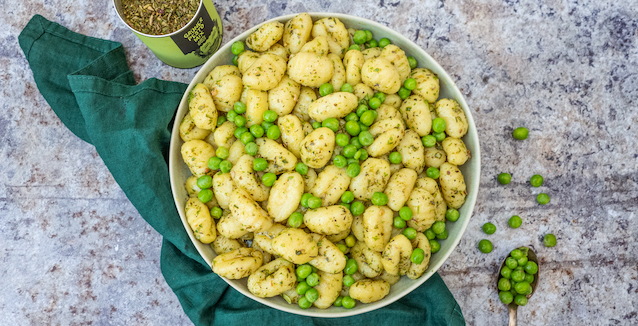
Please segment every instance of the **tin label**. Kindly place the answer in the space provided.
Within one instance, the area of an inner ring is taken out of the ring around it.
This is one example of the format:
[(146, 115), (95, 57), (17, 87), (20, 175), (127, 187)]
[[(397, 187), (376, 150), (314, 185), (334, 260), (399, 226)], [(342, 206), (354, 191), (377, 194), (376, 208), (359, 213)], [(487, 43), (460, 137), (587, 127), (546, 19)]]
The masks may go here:
[(206, 8), (202, 8), (201, 12), (197, 17), (195, 22), (192, 27), (180, 33), (171, 36), (171, 38), (180, 49), (184, 55), (192, 53), (200, 57), (208, 57), (218, 49), (222, 41), (221, 32), (221, 23), (219, 20), (211, 18)]

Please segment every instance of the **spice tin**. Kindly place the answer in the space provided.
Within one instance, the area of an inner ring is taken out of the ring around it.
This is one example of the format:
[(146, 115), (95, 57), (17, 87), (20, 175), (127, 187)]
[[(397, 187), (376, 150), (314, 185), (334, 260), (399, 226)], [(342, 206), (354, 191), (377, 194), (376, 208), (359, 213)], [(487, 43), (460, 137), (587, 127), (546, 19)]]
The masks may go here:
[(220, 45), (222, 40), (222, 25), (221, 20), (211, 0), (201, 0), (196, 14), (184, 27), (172, 33), (163, 35), (152, 35), (143, 33), (134, 29), (126, 23), (123, 13), (121, 0), (114, 0), (114, 5), (119, 17), (126, 26), (134, 32), (161, 61), (171, 66), (179, 68), (190, 68), (198, 66), (204, 63), (212, 54), (216, 52)]

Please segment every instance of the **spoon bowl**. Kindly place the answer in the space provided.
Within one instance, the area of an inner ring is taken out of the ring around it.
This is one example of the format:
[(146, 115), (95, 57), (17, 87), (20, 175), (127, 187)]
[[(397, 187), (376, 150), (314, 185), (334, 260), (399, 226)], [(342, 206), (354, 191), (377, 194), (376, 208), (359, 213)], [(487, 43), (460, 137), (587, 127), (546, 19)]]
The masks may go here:
[[(526, 296), (527, 299), (531, 298), (536, 291), (537, 285), (539, 280), (540, 272), (540, 265), (537, 256), (532, 248), (528, 247), (520, 247), (516, 248), (522, 251), (527, 253), (528, 262), (533, 262), (537, 264), (538, 270), (536, 274), (534, 274), (534, 280), (530, 284), (531, 289), (532, 287), (532, 292)], [(509, 317), (509, 326), (516, 326), (517, 322), (517, 311), (518, 305), (513, 301), (508, 305)], [(500, 266), (496, 280), (496, 286), (497, 292), (501, 290), (498, 289), (498, 282), (501, 277), (501, 272), (504, 266), (506, 266), (506, 261), (509, 256), (509, 253), (505, 258)]]

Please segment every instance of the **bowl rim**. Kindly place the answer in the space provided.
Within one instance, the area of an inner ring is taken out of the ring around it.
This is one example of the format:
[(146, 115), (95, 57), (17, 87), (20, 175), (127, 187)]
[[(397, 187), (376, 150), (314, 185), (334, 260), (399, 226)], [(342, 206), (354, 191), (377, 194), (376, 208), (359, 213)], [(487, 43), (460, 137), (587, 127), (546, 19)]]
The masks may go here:
[[(447, 72), (441, 65), (416, 43), (389, 27), (368, 19), (348, 14), (323, 12), (307, 12), (314, 20), (329, 17), (333, 17), (343, 20), (353, 20), (363, 25), (371, 26), (383, 30), (385, 37), (414, 45), (410, 52), (418, 52), (420, 56), (426, 57), (430, 62), (427, 68), (438, 71), (437, 77), (445, 83), (447, 87), (451, 87), (450, 92), (456, 95), (451, 97), (458, 102), (466, 115), (469, 126), (467, 136), (471, 136), (472, 146), (474, 147), (471, 160), (475, 161), (475, 166), (471, 173), (476, 175), (476, 181), (471, 184), (463, 207), (469, 216), (462, 221), (459, 237), (454, 238), (448, 250), (436, 264), (429, 266), (427, 271), (411, 285), (392, 297), (354, 309), (336, 313), (317, 308), (304, 310), (300, 309), (293, 309), (297, 305), (281, 306), (266, 298), (260, 298), (255, 296), (246, 289), (240, 287), (225, 278), (221, 277), (226, 283), (247, 297), (272, 308), (294, 314), (312, 317), (334, 318), (354, 316), (382, 308), (404, 297), (427, 281), (447, 260), (451, 254), (455, 250), (467, 228), (475, 206), (478, 193), (481, 172), (480, 155), (480, 145), (474, 120), (462, 93)], [(178, 185), (174, 174), (178, 173), (175, 169), (174, 147), (179, 145), (182, 141), (179, 135), (179, 123), (185, 114), (180, 115), (179, 111), (187, 101), (188, 95), (198, 80), (203, 80), (213, 67), (209, 67), (217, 58), (228, 54), (233, 43), (239, 40), (244, 40), (261, 26), (266, 23), (277, 21), (282, 22), (288, 21), (300, 13), (294, 13), (276, 17), (260, 23), (248, 29), (227, 42), (201, 66), (189, 84), (176, 111), (175, 122), (172, 129), (169, 153), (169, 171), (171, 187), (175, 204), (185, 229), (201, 257), (211, 266), (205, 255), (196, 244), (196, 240), (185, 218), (183, 203), (178, 202), (177, 190), (183, 188), (183, 184)]]

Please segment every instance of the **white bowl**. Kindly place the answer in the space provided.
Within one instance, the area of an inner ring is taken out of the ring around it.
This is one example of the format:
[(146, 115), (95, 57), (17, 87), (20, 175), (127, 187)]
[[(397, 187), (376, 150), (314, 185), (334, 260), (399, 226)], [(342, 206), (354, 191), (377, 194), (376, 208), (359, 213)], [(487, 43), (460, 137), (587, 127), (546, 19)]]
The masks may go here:
[[(271, 298), (258, 298), (248, 291), (245, 278), (241, 280), (224, 280), (235, 289), (250, 298), (273, 308), (291, 313), (308, 316), (330, 318), (352, 316), (381, 308), (403, 297), (421, 285), (435, 273), (450, 255), (459, 242), (470, 220), (477, 196), (480, 174), (480, 155), (478, 135), (471, 113), (461, 93), (450, 77), (438, 63), (417, 45), (394, 30), (369, 20), (349, 15), (336, 13), (310, 13), (314, 21), (326, 17), (337, 17), (349, 28), (370, 30), (377, 40), (385, 36), (406, 52), (406, 55), (416, 57), (419, 67), (428, 68), (438, 76), (440, 81), (440, 98), (452, 98), (458, 102), (466, 114), (469, 124), (469, 132), (462, 138), (473, 157), (461, 167), (467, 186), (468, 195), (465, 203), (460, 210), (460, 218), (455, 222), (445, 223), (449, 235), (447, 240), (440, 241), (441, 247), (440, 251), (432, 255), (428, 269), (418, 280), (412, 280), (404, 276), (397, 284), (392, 286), (389, 295), (379, 301), (368, 304), (358, 304), (352, 309), (333, 307), (324, 310), (313, 307), (305, 310), (294, 304), (289, 304), (279, 296)], [(217, 65), (232, 64), (231, 44), (238, 40), (244, 40), (262, 24), (259, 24), (246, 31), (223, 46), (206, 62), (192, 80), (180, 103), (173, 128), (170, 146), (169, 169), (172, 190), (177, 208), (184, 226), (197, 250), (209, 265), (216, 255), (210, 246), (196, 240), (186, 220), (184, 209), (188, 196), (184, 185), (186, 180), (191, 174), (180, 154), (180, 149), (183, 142), (179, 135), (179, 123), (188, 112), (187, 95), (196, 83), (201, 83), (210, 71)], [(285, 23), (297, 14), (291, 14), (269, 20)]]

